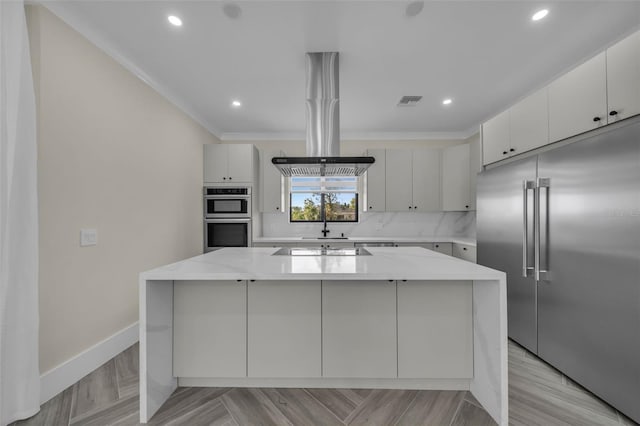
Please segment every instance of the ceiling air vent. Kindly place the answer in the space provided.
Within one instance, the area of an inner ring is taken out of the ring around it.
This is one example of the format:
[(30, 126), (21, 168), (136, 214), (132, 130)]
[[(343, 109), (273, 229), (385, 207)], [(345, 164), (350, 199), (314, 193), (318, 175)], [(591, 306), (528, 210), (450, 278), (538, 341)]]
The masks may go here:
[(400, 100), (398, 104), (399, 107), (411, 106), (415, 106), (422, 98), (422, 96), (403, 96)]

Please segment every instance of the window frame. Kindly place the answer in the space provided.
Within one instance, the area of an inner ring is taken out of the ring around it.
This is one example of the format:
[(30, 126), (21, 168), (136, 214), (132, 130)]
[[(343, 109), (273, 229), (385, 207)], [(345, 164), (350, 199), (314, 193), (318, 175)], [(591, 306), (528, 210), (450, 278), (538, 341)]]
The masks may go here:
[[(351, 186), (353, 190), (329, 191), (323, 189), (327, 181), (323, 180), (327, 178), (350, 178), (353, 176), (344, 176), (336, 177), (332, 176), (330, 177), (319, 177), (321, 185), (318, 191), (311, 190), (307, 191), (295, 191), (292, 181), (295, 177), (291, 177), (288, 182), (289, 202), (289, 223), (324, 223), (324, 219), (326, 214), (326, 199), (325, 195), (331, 193), (339, 194), (342, 193), (353, 193), (355, 197), (355, 216), (353, 220), (336, 220), (326, 219), (327, 223), (359, 223), (359, 202), (360, 196), (359, 191), (360, 185), (360, 181), (357, 176)], [(318, 220), (298, 220), (293, 218), (293, 202), (292, 198), (294, 193), (303, 193), (316, 194), (320, 196), (320, 216)]]

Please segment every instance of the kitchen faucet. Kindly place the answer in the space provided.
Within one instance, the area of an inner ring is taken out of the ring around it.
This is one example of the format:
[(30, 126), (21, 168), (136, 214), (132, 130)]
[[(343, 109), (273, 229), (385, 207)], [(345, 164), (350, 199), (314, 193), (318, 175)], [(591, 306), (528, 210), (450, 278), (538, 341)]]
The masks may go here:
[(326, 215), (325, 213), (323, 220), (324, 226), (322, 230), (321, 229), (321, 233), (323, 233), (323, 235), (326, 239), (327, 233), (330, 233), (330, 230), (327, 229), (327, 226)]

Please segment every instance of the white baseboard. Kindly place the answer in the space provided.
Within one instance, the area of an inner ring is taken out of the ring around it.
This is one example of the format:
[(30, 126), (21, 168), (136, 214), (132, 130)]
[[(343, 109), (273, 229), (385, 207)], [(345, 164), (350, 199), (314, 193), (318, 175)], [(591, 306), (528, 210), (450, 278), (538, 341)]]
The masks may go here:
[(103, 364), (135, 343), (139, 340), (139, 326), (137, 321), (63, 363), (46, 372), (40, 376), (41, 389), (40, 394), (40, 403), (43, 404)]

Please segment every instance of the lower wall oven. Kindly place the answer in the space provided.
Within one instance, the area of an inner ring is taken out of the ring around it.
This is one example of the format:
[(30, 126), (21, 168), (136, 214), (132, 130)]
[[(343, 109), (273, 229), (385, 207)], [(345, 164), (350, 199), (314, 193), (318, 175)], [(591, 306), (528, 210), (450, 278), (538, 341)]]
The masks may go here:
[(232, 218), (230, 219), (205, 219), (204, 224), (204, 252), (210, 252), (225, 247), (247, 247), (251, 246), (251, 237), (252, 233), (251, 226), (251, 219), (238, 219)]

